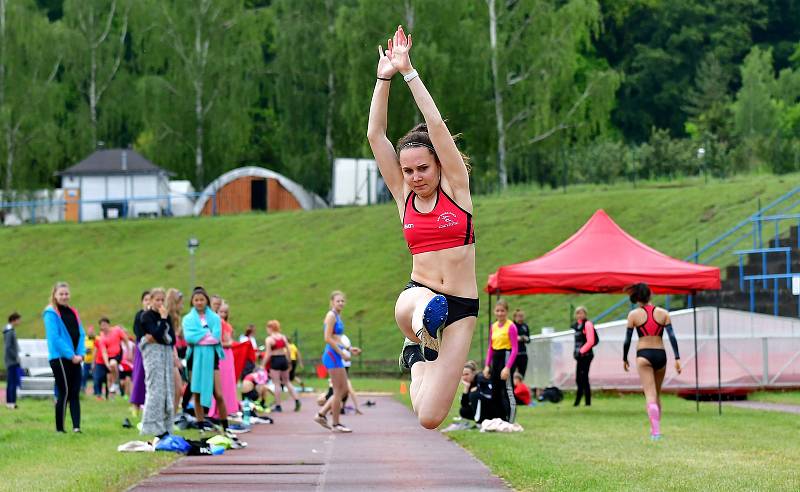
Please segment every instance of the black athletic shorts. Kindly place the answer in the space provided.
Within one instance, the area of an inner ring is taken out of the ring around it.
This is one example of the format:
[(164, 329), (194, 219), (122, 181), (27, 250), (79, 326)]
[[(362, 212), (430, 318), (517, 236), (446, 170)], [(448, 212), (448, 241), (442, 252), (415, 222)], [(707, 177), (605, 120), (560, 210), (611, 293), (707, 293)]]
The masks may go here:
[(410, 280), (403, 290), (418, 287), (426, 288), (437, 294), (444, 296), (448, 303), (448, 315), (445, 323), (445, 327), (459, 320), (472, 316), (477, 317), (479, 312), (479, 299), (466, 298), (442, 293), (415, 281)]
[[(188, 371), (192, 371), (193, 363), (194, 353), (192, 353), (190, 358), (189, 356), (186, 361), (187, 362), (187, 366), (186, 366)], [(215, 350), (214, 361), (214, 370), (218, 370), (219, 368), (219, 357)]]
[(270, 357), (270, 369), (278, 371), (285, 371), (289, 369), (289, 363), (287, 357), (282, 355), (278, 355)]
[(659, 370), (665, 367), (667, 362), (667, 358), (666, 353), (664, 349), (638, 349), (637, 352), (637, 357), (642, 357), (649, 361), (654, 370)]
[(254, 389), (250, 391), (242, 394), (243, 398), (246, 398), (254, 402), (258, 401), (259, 397), (258, 392)]

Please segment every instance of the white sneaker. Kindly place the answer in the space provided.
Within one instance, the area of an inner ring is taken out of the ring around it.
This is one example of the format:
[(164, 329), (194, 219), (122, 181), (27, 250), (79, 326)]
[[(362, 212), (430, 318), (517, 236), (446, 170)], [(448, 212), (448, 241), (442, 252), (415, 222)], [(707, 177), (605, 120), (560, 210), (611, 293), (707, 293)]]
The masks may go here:
[(331, 430), (334, 432), (343, 433), (352, 433), (351, 429), (345, 426), (340, 423), (341, 424), (337, 424), (333, 425)]

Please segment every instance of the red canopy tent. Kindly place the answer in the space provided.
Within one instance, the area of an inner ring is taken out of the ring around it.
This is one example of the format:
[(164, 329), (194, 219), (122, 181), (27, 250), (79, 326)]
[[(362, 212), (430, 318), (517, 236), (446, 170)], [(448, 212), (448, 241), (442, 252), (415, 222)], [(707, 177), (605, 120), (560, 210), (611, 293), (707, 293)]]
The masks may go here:
[[(495, 273), (489, 275), (485, 290), (490, 295), (489, 306), (492, 294), (504, 295), (591, 293), (622, 293), (626, 287), (639, 282), (646, 282), (654, 293), (667, 294), (692, 294), (701, 290), (720, 290), (721, 284), (719, 268), (691, 263), (669, 257), (637, 240), (617, 225), (601, 208), (596, 211), (587, 223), (571, 237), (549, 252), (534, 260), (500, 267)], [(697, 349), (695, 318), (695, 354)]]
[(719, 268), (682, 261), (668, 256), (642, 243), (624, 231), (601, 209), (596, 212), (585, 225), (571, 237), (555, 248), (541, 257), (530, 261), (500, 267), (495, 273), (490, 275), (485, 290), (492, 294), (522, 295), (527, 294), (565, 293), (621, 293), (625, 287), (640, 282), (646, 282), (654, 293), (669, 294), (690, 294), (697, 291), (720, 289), (720, 272)]

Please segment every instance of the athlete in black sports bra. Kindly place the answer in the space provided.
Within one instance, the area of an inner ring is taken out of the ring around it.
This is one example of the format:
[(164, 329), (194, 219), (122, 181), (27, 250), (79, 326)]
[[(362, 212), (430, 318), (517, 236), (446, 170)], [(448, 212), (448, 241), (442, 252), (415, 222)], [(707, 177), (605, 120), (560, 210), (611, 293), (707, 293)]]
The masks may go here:
[(623, 367), (626, 372), (630, 369), (627, 357), (631, 342), (633, 329), (636, 328), (639, 339), (637, 346), (637, 353), (636, 364), (647, 403), (647, 411), (651, 426), (651, 439), (656, 440), (661, 439), (660, 428), (661, 406), (660, 396), (662, 383), (666, 372), (667, 359), (663, 341), (663, 332), (667, 331), (675, 357), (675, 369), (680, 375), (681, 369), (678, 347), (668, 311), (650, 304), (651, 292), (648, 286), (642, 282), (632, 286), (626, 290), (630, 296), (630, 301), (639, 305), (629, 313), (625, 343), (623, 349)]

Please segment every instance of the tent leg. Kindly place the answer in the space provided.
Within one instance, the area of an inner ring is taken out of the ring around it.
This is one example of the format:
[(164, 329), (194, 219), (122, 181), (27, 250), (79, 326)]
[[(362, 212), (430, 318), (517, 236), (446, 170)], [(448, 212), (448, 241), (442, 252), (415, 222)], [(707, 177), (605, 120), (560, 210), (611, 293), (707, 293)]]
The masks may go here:
[(716, 321), (717, 341), (717, 350), (718, 372), (718, 409), (719, 415), (722, 415), (721, 394), (721, 352), (720, 315), (721, 295), (720, 291), (717, 291)]
[(696, 394), (695, 392), (696, 400), (696, 411), (699, 412), (699, 377), (698, 373), (699, 369), (699, 363), (698, 361), (699, 355), (697, 352), (698, 348), (697, 341), (697, 327), (696, 304), (694, 301), (694, 291), (691, 295), (693, 314), (694, 342), (694, 351), (695, 355), (694, 359), (695, 365), (695, 372)]

